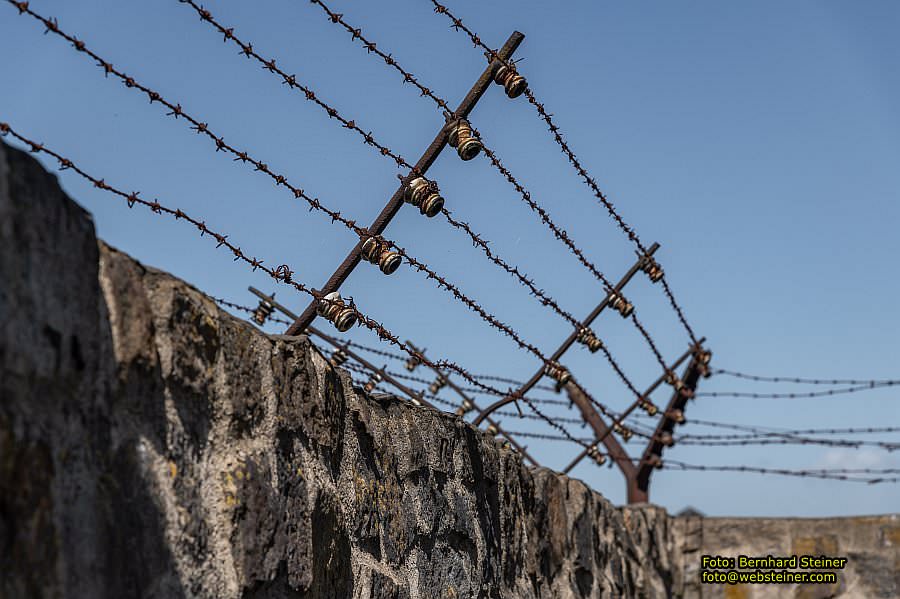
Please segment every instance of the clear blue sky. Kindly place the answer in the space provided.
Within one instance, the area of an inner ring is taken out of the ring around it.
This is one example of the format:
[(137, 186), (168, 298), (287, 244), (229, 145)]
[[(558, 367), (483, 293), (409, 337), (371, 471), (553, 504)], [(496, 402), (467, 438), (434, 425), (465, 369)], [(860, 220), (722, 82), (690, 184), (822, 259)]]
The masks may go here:
[[(623, 3), (454, 2), (451, 7), (492, 45), (500, 45), (514, 28), (525, 33), (520, 67), (599, 183), (646, 242), (660, 241), (660, 260), (694, 328), (709, 338), (716, 365), (758, 373), (827, 377), (898, 378), (900, 200), (900, 3), (799, 1), (728, 3), (710, 1)], [(58, 150), (106, 180), (202, 216), (269, 264), (291, 263), (304, 283), (321, 285), (355, 240), (348, 231), (307, 210), (266, 178), (211, 150), (210, 143), (101, 72), (90, 61), (5, 4), (0, 7), (0, 114), (16, 128)], [(396, 187), (395, 166), (227, 44), (188, 7), (173, 0), (152, 2), (34, 0), (32, 9), (51, 15), (105, 58), (171, 99), (329, 205), (367, 224)], [(435, 107), (305, 1), (206, 2), (220, 20), (400, 154), (414, 161), (442, 121)], [(609, 277), (616, 280), (633, 261), (633, 248), (573, 173), (524, 98), (510, 101), (494, 86), (474, 111), (472, 121), (525, 185)], [(546, 231), (484, 158), (464, 164), (446, 151), (431, 172), (452, 209), (575, 315), (587, 314), (603, 294), (588, 272)], [(398, 334), (475, 370), (526, 379), (538, 363), (419, 275), (404, 267), (389, 279), (363, 263), (342, 290)], [(662, 471), (655, 475), (650, 497), (674, 512), (688, 504), (718, 515), (830, 515), (897, 511), (900, 488), (754, 475)], [(147, 263), (172, 272), (214, 295), (251, 304), (247, 284), (273, 289), (267, 277), (252, 273), (188, 229), (117, 201), (64, 172), (62, 185), (94, 214), (100, 237)], [(549, 353), (568, 333), (565, 322), (531, 298), (445, 223), (405, 208), (386, 232)], [(454, 105), (483, 69), (483, 56), (424, 0), (356, 3), (336, 0), (333, 6)], [(890, 390), (818, 400), (697, 399), (687, 417), (792, 428), (899, 425), (897, 392)], [(677, 447), (666, 456), (687, 462), (785, 467), (899, 467), (898, 457), (884, 452), (779, 446), (725, 449)], [(609, 313), (596, 326), (639, 389), (657, 377), (658, 368), (636, 331)], [(657, 287), (640, 277), (627, 290), (667, 357), (685, 349), (686, 338)], [(631, 401), (602, 358), (578, 348), (564, 361), (600, 400), (619, 410)], [(575, 473), (617, 503), (625, 497), (619, 472), (584, 464)], [(577, 448), (553, 442), (531, 443), (529, 449), (551, 467), (562, 468)], [(702, 382), (705, 390), (766, 390), (720, 377)], [(283, 289), (277, 297), (300, 311), (308, 299)], [(544, 426), (504, 420), (510, 430), (547, 430)], [(376, 339), (360, 328), (351, 337), (374, 345)], [(715, 432), (691, 426), (684, 432)]]

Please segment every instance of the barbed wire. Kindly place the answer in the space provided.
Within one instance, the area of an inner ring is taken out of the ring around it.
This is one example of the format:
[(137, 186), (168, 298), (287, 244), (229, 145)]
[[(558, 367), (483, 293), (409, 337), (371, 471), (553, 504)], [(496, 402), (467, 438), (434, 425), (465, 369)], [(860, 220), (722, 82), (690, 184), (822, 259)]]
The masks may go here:
[[(174, 104), (164, 98), (160, 94), (118, 70), (87, 47), (85, 43), (61, 30), (56, 20), (41, 16), (30, 9), (27, 2), (17, 2), (13, 0), (5, 0), (9, 4), (15, 6), (21, 14), (26, 14), (43, 23), (47, 30), (70, 42), (77, 51), (94, 59), (107, 75), (112, 74), (123, 82), (127, 88), (136, 89), (147, 95), (151, 103), (157, 102), (170, 109), (169, 116), (184, 118), (198, 134), (203, 134), (214, 141), (217, 151), (224, 151), (236, 156), (235, 160), (252, 164), (256, 170), (268, 175), (277, 185), (289, 189), (296, 199), (303, 199), (314, 210), (324, 212), (335, 222), (339, 222), (362, 238), (367, 237), (367, 231), (339, 212), (328, 208), (317, 198), (312, 198), (301, 189), (291, 184), (285, 176), (273, 171), (264, 163), (251, 157), (247, 152), (237, 150), (211, 131), (207, 123), (202, 122), (185, 112), (179, 104)], [(391, 247), (419, 272), (424, 273), (427, 279), (431, 279), (487, 322), (513, 340), (518, 347), (533, 354), (546, 366), (553, 365), (539, 349), (527, 342), (513, 329), (488, 312), (476, 302), (464, 294), (458, 287), (439, 275), (425, 264), (411, 256), (405, 249), (394, 242), (389, 241), (385, 244)], [(321, 293), (313, 296), (318, 300)]]
[[(401, 361), (407, 361), (406, 357), (396, 353), (382, 350), (350, 340), (343, 341), (350, 347), (367, 351), (380, 356)], [(429, 379), (391, 370), (385, 367), (383, 372), (395, 378), (428, 385), (434, 382)], [(222, 305), (249, 314), (254, 314), (255, 310), (248, 306), (231, 302), (221, 298), (213, 297), (212, 299)], [(461, 386), (461, 391), (496, 396), (506, 396), (506, 393), (497, 390), (487, 391), (474, 387)], [(530, 397), (532, 402), (553, 405), (570, 405), (568, 401), (555, 399)], [(441, 398), (433, 394), (425, 393), (426, 398), (436, 399), (440, 402), (455, 408), (457, 404)], [(282, 319), (271, 314), (266, 319), (281, 324), (291, 324), (288, 320)], [(472, 375), (480, 379), (489, 380), (494, 378), (507, 381), (511, 379), (478, 375)], [(550, 390), (556, 390), (551, 387), (536, 386), (534, 388), (544, 388)]]
[[(178, 0), (193, 8), (203, 22), (207, 22), (222, 34), (226, 42), (230, 40), (241, 48), (241, 53), (256, 60), (268, 71), (281, 77), (284, 83), (303, 92), (308, 100), (312, 101), (328, 112), (329, 116), (336, 119), (346, 127), (362, 135), (365, 143), (374, 146), (384, 155), (393, 158), (398, 166), (404, 166), (416, 174), (418, 170), (401, 156), (376, 140), (371, 132), (365, 132), (355, 122), (344, 117), (334, 108), (317, 97), (313, 90), (296, 81), (296, 76), (288, 74), (277, 66), (274, 58), (267, 60), (253, 50), (253, 46), (237, 37), (233, 28), (226, 28), (213, 17), (210, 11), (200, 6), (193, 0)], [(495, 254), (485, 240), (471, 229), (468, 223), (455, 219), (445, 206), (440, 211), (452, 226), (465, 232), (475, 246), (480, 248), (490, 261), (518, 280), (543, 305), (548, 307), (565, 320), (577, 331), (583, 328), (581, 322), (559, 305), (557, 301), (536, 285), (534, 280)], [(534, 210), (539, 210), (543, 220), (551, 227), (557, 237), (568, 245), (603, 283), (609, 293), (615, 293), (614, 286), (593, 264), (586, 260), (581, 252), (549, 218), (544, 210), (533, 201), (524, 189), (493, 155), (489, 150), (485, 149), (494, 164), (498, 166), (512, 184), (523, 193), (523, 197)], [(641, 395), (603, 342), (599, 348), (620, 379), (636, 396)], [(632, 311), (632, 318), (662, 367), (666, 370), (666, 364), (649, 334)], [(401, 250), (395, 243), (389, 242), (394, 249)], [(425, 269), (418, 268), (421, 272), (433, 273)], [(324, 8), (323, 2), (314, 2)]]
[[(816, 445), (832, 447), (844, 447), (849, 448), (874, 447), (884, 449), (891, 452), (900, 449), (900, 443), (877, 441), (814, 439), (801, 437), (787, 438), (770, 438), (728, 439), (726, 435), (717, 440), (697, 439), (681, 436), (673, 439), (674, 445), (692, 446), (716, 446), (721, 447), (763, 445)], [(513, 432), (509, 433), (519, 436), (551, 441), (569, 441), (562, 436), (543, 433), (523, 432)], [(642, 434), (635, 430), (635, 435), (643, 438), (652, 439), (652, 435)], [(503, 415), (511, 417), (523, 417), (513, 412), (502, 412)], [(557, 417), (557, 421), (566, 422), (573, 419), (565, 419)], [(585, 440), (593, 443), (597, 439), (589, 438)], [(534, 418), (534, 415), (526, 414), (525, 418)]]
[[(787, 434), (791, 435), (816, 434), (871, 434), (894, 433), (900, 432), (900, 427), (856, 427), (834, 428), (786, 429), (781, 428), (718, 422), (692, 418), (688, 423), (712, 427), (750, 432), (758, 436)], [(692, 434), (686, 434), (681, 437), (701, 438), (701, 436)]]
[[(226, 307), (253, 315), (255, 311), (253, 308), (231, 302), (221, 298), (210, 296), (216, 303)], [(267, 320), (280, 324), (289, 325), (292, 323), (287, 320), (270, 314), (267, 318)]]
[(720, 368), (715, 368), (711, 370), (711, 374), (716, 375), (725, 375), (758, 382), (789, 383), (817, 385), (868, 385), (899, 384), (900, 380), (890, 379), (867, 379), (863, 380), (855, 379), (820, 379), (796, 377), (761, 376)]
[(886, 381), (882, 383), (875, 383), (874, 381), (867, 384), (820, 391), (781, 393), (759, 393), (734, 391), (712, 392), (700, 392), (696, 393), (696, 397), (724, 397), (741, 398), (764, 399), (787, 399), (810, 398), (838, 395), (851, 394), (869, 390), (890, 387), (900, 384), (900, 381)]
[(668, 459), (662, 461), (662, 465), (682, 470), (755, 473), (764, 474), (837, 480), (849, 482), (862, 482), (870, 484), (900, 482), (900, 477), (885, 478), (881, 477), (875, 478), (860, 478), (856, 476), (846, 476), (850, 474), (857, 475), (893, 474), (900, 473), (899, 469), (829, 469), (797, 470), (764, 468), (749, 466), (712, 465), (696, 465)]
[[(406, 357), (396, 353), (388, 352), (363, 344), (348, 340), (347, 342), (352, 347), (391, 359), (398, 361), (407, 361)], [(501, 376), (484, 374), (474, 374), (480, 380), (499, 382), (515, 385), (519, 387), (525, 384), (522, 381)], [(555, 403), (561, 405), (567, 405), (570, 403), (565, 400), (554, 400), (542, 399), (538, 401), (545, 403)], [(555, 387), (537, 384), (533, 388), (535, 389), (556, 392)], [(476, 392), (484, 392), (477, 389), (472, 390)]]
[[(30, 147), (32, 153), (43, 153), (55, 159), (62, 170), (71, 170), (97, 187), (125, 200), (130, 208), (137, 204), (150, 208), (153, 213), (171, 216), (178, 220), (184, 220), (199, 230), (202, 238), (207, 234), (217, 243), (216, 247), (226, 247), (234, 256), (234, 261), (241, 261), (251, 266), (254, 271), (260, 270), (266, 273), (277, 283), (286, 284), (317, 299), (321, 299), (322, 294), (293, 279), (294, 270), (286, 263), (275, 268), (267, 267), (262, 260), (248, 257), (237, 245), (228, 240), (228, 236), (217, 233), (206, 225), (204, 221), (196, 219), (179, 209), (171, 209), (155, 199), (151, 202), (143, 199), (138, 191), (128, 193), (108, 184), (104, 180), (91, 175), (60, 154), (20, 134), (5, 122), (0, 122), (0, 136), (11, 136)], [(361, 312), (351, 298), (348, 308), (353, 310), (359, 324), (375, 333), (383, 341), (392, 344), (420, 362), (432, 368), (437, 368), (434, 362), (412, 349), (382, 324)], [(471, 384), (501, 394), (502, 392), (478, 380), (460, 366), (448, 360), (441, 360), (445, 367), (451, 368)], [(544, 416), (550, 425), (568, 435), (568, 430)], [(536, 413), (542, 414), (528, 398), (521, 397)]]
[(680, 445), (713, 446), (726, 447), (730, 446), (777, 445), (816, 445), (820, 446), (853, 448), (872, 447), (883, 449), (890, 452), (900, 449), (900, 443), (896, 442), (851, 440), (820, 439), (793, 436), (786, 438), (772, 438), (728, 439), (713, 440), (676, 438), (675, 443)]
[(407, 357), (396, 353), (383, 350), (349, 340), (345, 340), (349, 345), (354, 348), (363, 350), (382, 357), (399, 361), (407, 361)]
[[(583, 253), (574, 243), (565, 230), (559, 227), (550, 217), (548, 212), (531, 198), (531, 194), (500, 161), (495, 152), (490, 149), (479, 131), (472, 125), (472, 133), (481, 140), (483, 152), (493, 165), (516, 190), (529, 208), (539, 216), (543, 224), (548, 227), (556, 238), (567, 246), (578, 259), (603, 285), (608, 294), (616, 293), (625, 301), (624, 295), (616, 291), (613, 284)], [(401, 72), (404, 76), (404, 81), (408, 81), (420, 89), (422, 95), (430, 98), (441, 108), (448, 110), (446, 101), (421, 83), (400, 65), (393, 57), (378, 50), (375, 44), (363, 36), (361, 29), (353, 27), (343, 19), (343, 15), (333, 11), (321, 0), (311, 0), (312, 3), (322, 8), (333, 23), (339, 24), (352, 35), (354, 40), (359, 39), (366, 48), (383, 59), (385, 63)], [(577, 330), (581, 330), (582, 326), (571, 314), (562, 311), (547, 297), (531, 281), (504, 265), (500, 265), (508, 272), (517, 276), (524, 285), (546, 305), (551, 307)], [(644, 338), (663, 370), (668, 373), (665, 361), (645, 327), (638, 320), (636, 314), (633, 310), (631, 316), (636, 327)], [(618, 365), (605, 345), (601, 343), (600, 349), (613, 367), (619, 377), (634, 394), (640, 394)], [(484, 252), (491, 258), (490, 250), (483, 245)], [(477, 236), (470, 232), (470, 236), (477, 245)], [(446, 213), (448, 220), (453, 220)]]
[[(612, 203), (601, 190), (594, 179), (583, 166), (562, 135), (560, 128), (553, 120), (551, 114), (547, 112), (543, 104), (538, 102), (529, 83), (524, 92), (528, 100), (548, 126), (551, 133), (570, 163), (582, 179), (593, 192), (619, 227), (638, 248), (643, 255), (647, 254), (647, 248), (641, 241), (634, 229), (625, 222)], [(511, 66), (509, 62), (502, 59), (495, 50), (486, 45), (475, 32), (468, 28), (462, 21), (436, 0), (431, 0), (436, 13), (445, 15), (452, 21), (454, 29), (465, 32), (475, 46), (483, 49), (488, 60), (497, 60), (507, 66)], [(667, 297), (679, 320), (690, 337), (693, 344), (697, 346), (697, 339), (673, 293), (664, 274), (660, 281)]]

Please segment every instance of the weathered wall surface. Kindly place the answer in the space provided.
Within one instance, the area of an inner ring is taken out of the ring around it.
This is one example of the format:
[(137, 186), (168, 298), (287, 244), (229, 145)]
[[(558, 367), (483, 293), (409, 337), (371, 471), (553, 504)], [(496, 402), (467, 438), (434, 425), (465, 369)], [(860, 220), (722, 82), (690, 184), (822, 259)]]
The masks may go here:
[[(900, 518), (896, 515), (837, 518), (674, 518), (673, 530), (680, 563), (676, 567), (683, 575), (686, 583), (683, 588), (685, 598), (726, 598), (737, 599), (795, 597), (800, 598), (851, 597), (865, 599), (900, 597)], [(810, 555), (848, 558), (847, 566), (839, 572), (838, 583), (831, 585), (740, 585), (733, 586), (700, 585), (698, 575), (700, 555), (735, 557), (739, 555), (754, 556)]]
[(379, 402), (353, 390), (346, 373), (332, 369), (304, 338), (269, 336), (219, 310), (209, 298), (187, 284), (97, 242), (90, 216), (62, 193), (55, 180), (27, 155), (0, 144), (0, 598), (409, 598), (756, 597), (764, 589), (772, 596), (820, 597), (819, 590), (698, 586), (699, 554), (783, 553), (789, 549), (848, 555), (853, 568), (833, 592), (846, 597), (898, 597), (898, 529), (895, 519), (855, 519), (849, 536), (844, 521), (673, 519), (655, 505), (618, 510), (582, 483), (543, 469), (527, 469), (517, 455), (453, 416), (390, 399)]
[(91, 217), (63, 194), (54, 178), (23, 152), (0, 145), (0, 552), (0, 597), (155, 597), (312, 597), (403, 598), (664, 596), (664, 572), (647, 567), (618, 510), (579, 481), (523, 466), (522, 460), (488, 436), (452, 416), (393, 400), (379, 402), (354, 392), (346, 375), (329, 367), (304, 338), (271, 337), (219, 310), (208, 297), (173, 277), (144, 266), (95, 240)]

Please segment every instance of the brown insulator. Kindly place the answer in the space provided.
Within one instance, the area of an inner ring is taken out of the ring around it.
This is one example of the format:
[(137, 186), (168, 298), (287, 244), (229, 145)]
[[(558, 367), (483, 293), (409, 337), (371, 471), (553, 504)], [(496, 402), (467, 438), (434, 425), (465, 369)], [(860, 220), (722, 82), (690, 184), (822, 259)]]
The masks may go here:
[(666, 418), (667, 418), (678, 424), (684, 424), (686, 421), (682, 410), (678, 409), (672, 409), (665, 413)]
[(703, 350), (697, 355), (698, 368), (699, 372), (704, 378), (708, 378), (711, 376), (712, 372), (709, 366), (711, 360), (712, 352), (708, 350)]
[(488, 424), (490, 425), (486, 428), (486, 432), (490, 435), (492, 436), (496, 436), (499, 434), (499, 430), (497, 426), (494, 424)]
[(446, 380), (441, 374), (429, 385), (429, 392), (433, 395), (438, 394), (446, 385)]
[(648, 416), (654, 416), (658, 413), (658, 409), (656, 405), (650, 401), (645, 400), (641, 402), (641, 408), (646, 412)]
[(328, 294), (320, 300), (317, 309), (318, 314), (323, 317), (332, 322), (339, 332), (345, 332), (351, 328), (357, 321), (358, 317), (356, 311), (346, 305), (338, 292), (333, 292)]
[(396, 271), (402, 261), (401, 256), (397, 252), (389, 250), (389, 246), (387, 242), (375, 236), (366, 238), (363, 244), (361, 251), (362, 257), (368, 261), (378, 265), (380, 269), (384, 274), (389, 275)]
[(615, 423), (613, 427), (614, 432), (620, 435), (626, 442), (632, 438), (633, 432), (628, 428), (623, 426), (619, 423)]
[(585, 344), (591, 353), (595, 353), (603, 347), (602, 341), (595, 335), (591, 329), (585, 327), (579, 330), (577, 339), (580, 343)]
[(344, 349), (336, 349), (332, 354), (328, 362), (334, 367), (342, 366), (347, 361), (349, 356)]
[(650, 256), (645, 256), (641, 265), (641, 270), (647, 274), (651, 282), (655, 283), (662, 279), (664, 272), (658, 263)]
[(266, 300), (260, 300), (260, 301), (252, 316), (253, 320), (260, 326), (264, 325), (273, 312), (274, 310), (274, 306)]
[(571, 374), (565, 367), (555, 362), (548, 362), (545, 368), (545, 374), (553, 379), (557, 382), (559, 387), (563, 386), (571, 380)]
[(666, 382), (674, 388), (681, 396), (689, 399), (693, 397), (694, 393), (692, 389), (685, 384), (681, 379), (676, 376), (670, 371), (666, 376)]
[(367, 393), (371, 393), (383, 379), (382, 375), (378, 372), (374, 372), (364, 386), (364, 389)]
[(596, 464), (602, 466), (607, 462), (607, 457), (599, 451), (596, 445), (591, 445), (587, 450), (587, 456), (594, 460)]
[(674, 444), (674, 439), (671, 433), (666, 432), (662, 432), (659, 437), (659, 442), (663, 445), (667, 447), (672, 447)]
[(469, 398), (465, 398), (460, 406), (455, 411), (456, 415), (461, 417), (474, 409), (474, 404)]
[(650, 466), (656, 469), (663, 469), (663, 464), (662, 460), (660, 456), (656, 454), (651, 454), (647, 460), (646, 463)]
[(412, 372), (422, 363), (416, 356), (410, 356), (405, 363), (405, 367), (407, 371)]
[(417, 177), (408, 183), (404, 196), (404, 200), (409, 203), (419, 208), (420, 212), (427, 217), (431, 218), (440, 213), (444, 205), (444, 200), (440, 195), (435, 184), (421, 177)]
[(634, 308), (632, 304), (624, 299), (625, 298), (615, 291), (609, 295), (608, 305), (613, 309), (619, 312), (621, 316), (626, 318), (632, 314)]
[(511, 62), (509, 65), (501, 65), (494, 73), (494, 82), (503, 86), (507, 96), (512, 99), (521, 95), (527, 87), (527, 83), (526, 79), (517, 73)]
[(483, 148), (482, 144), (479, 139), (475, 136), (468, 121), (461, 119), (457, 119), (451, 126), (448, 136), (448, 141), (449, 145), (455, 148), (460, 158), (464, 161), (470, 160), (477, 156)]

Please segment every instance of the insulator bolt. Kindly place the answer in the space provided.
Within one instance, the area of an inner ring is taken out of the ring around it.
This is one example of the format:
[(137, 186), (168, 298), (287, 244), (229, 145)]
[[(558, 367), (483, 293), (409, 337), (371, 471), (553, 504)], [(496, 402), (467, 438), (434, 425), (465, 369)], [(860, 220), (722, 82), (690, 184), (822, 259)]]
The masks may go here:
[(439, 394), (437, 393), (446, 386), (446, 381), (443, 376), (439, 376), (429, 385), (429, 392), (433, 395)]
[(666, 382), (676, 390), (681, 395), (686, 398), (691, 398), (693, 395), (693, 390), (686, 386), (682, 380), (674, 375), (674, 373), (670, 372), (666, 374)]
[(571, 380), (571, 375), (565, 367), (555, 362), (549, 362), (545, 367), (545, 374), (557, 381), (559, 388)]
[(710, 361), (711, 363), (712, 352), (707, 350), (703, 350), (698, 355), (698, 369), (701, 375), (705, 378), (709, 378), (712, 373), (709, 367)]
[(599, 451), (599, 450), (596, 446), (592, 446), (587, 449), (587, 456), (594, 460), (596, 464), (601, 466), (605, 464), (607, 460), (607, 457)]
[(626, 318), (632, 314), (634, 308), (632, 304), (624, 299), (621, 295), (616, 292), (612, 292), (609, 297), (608, 305), (612, 308), (620, 313), (622, 317)]
[(469, 123), (463, 119), (458, 119), (452, 124), (448, 137), (448, 144), (456, 149), (458, 154), (463, 161), (467, 161), (473, 159), (480, 153), (483, 148), (482, 144), (478, 138), (474, 136), (473, 132)]
[(602, 341), (588, 328), (584, 327), (579, 331), (577, 339), (578, 341), (587, 346), (587, 347), (591, 353), (595, 353), (603, 347)]
[(328, 362), (334, 367), (340, 366), (345, 363), (348, 359), (348, 355), (345, 350), (341, 349), (336, 349), (332, 354)]
[(666, 432), (662, 432), (659, 438), (659, 442), (663, 445), (667, 447), (671, 447), (674, 445), (674, 441), (673, 437), (670, 433)]
[(658, 413), (658, 409), (656, 405), (649, 401), (644, 400), (641, 404), (641, 408), (646, 412), (648, 416), (654, 416)]
[(646, 463), (652, 467), (656, 469), (663, 469), (663, 463), (660, 456), (656, 454), (652, 454), (648, 459)]
[(374, 373), (365, 384), (364, 389), (367, 393), (371, 393), (376, 387), (383, 379), (382, 375), (379, 373)]
[(527, 87), (527, 82), (525, 78), (518, 74), (512, 65), (502, 65), (495, 71), (494, 78), (495, 83), (503, 86), (507, 96), (512, 99), (521, 95)]
[(618, 434), (626, 441), (630, 440), (634, 433), (628, 428), (623, 426), (619, 423), (615, 423), (613, 428), (614, 432)]
[(338, 331), (345, 332), (351, 328), (357, 321), (358, 317), (355, 311), (347, 306), (338, 292), (333, 292), (328, 294), (320, 300), (317, 309), (318, 314), (330, 321), (334, 324)]
[(456, 415), (461, 417), (474, 409), (474, 403), (470, 399), (466, 398), (463, 401), (460, 407), (456, 409)]
[(489, 435), (493, 436), (497, 436), (499, 433), (498, 427), (494, 424), (490, 424), (486, 429), (486, 431)]
[(389, 250), (387, 242), (376, 237), (368, 237), (363, 244), (361, 251), (362, 257), (373, 264), (377, 264), (382, 272), (387, 275), (394, 273), (398, 268), (402, 262), (402, 258), (397, 252)]
[(665, 416), (674, 422), (678, 424), (684, 424), (686, 421), (682, 410), (678, 409), (673, 409), (666, 412)]
[(440, 213), (444, 205), (444, 200), (438, 192), (435, 184), (421, 177), (417, 177), (408, 183), (404, 196), (404, 200), (408, 203), (418, 207), (421, 213), (430, 218)]
[(264, 325), (268, 318), (270, 317), (274, 310), (274, 306), (266, 300), (260, 300), (260, 301), (252, 316), (253, 320), (260, 326)]
[(664, 272), (658, 263), (650, 256), (645, 256), (640, 269), (647, 274), (651, 282), (655, 283), (662, 279)]
[(422, 363), (416, 356), (410, 356), (405, 363), (405, 367), (407, 371), (412, 372)]

